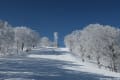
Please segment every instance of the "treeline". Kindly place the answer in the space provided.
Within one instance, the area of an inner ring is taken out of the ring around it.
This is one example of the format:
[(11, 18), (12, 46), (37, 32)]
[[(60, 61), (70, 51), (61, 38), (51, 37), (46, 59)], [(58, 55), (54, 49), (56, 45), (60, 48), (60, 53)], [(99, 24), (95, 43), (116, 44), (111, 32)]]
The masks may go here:
[(78, 30), (74, 31), (70, 34), (64, 37), (66, 38), (64, 40), (66, 47), (68, 47), (72, 53), (78, 56), (82, 60), (80, 61), (86, 62), (84, 61), (89, 62), (93, 62), (97, 64), (99, 68), (105, 67), (106, 68), (112, 71), (116, 72), (120, 72), (120, 29), (118, 28), (113, 27), (108, 25), (92, 24), (89, 25), (82, 30)]
[(9, 22), (0, 20), (0, 56), (4, 56), (11, 55), (20, 54), (24, 51), (28, 51), (32, 49), (30, 48), (39, 47), (44, 47), (51, 46), (50, 42), (51, 44), (51, 41), (46, 37), (42, 37), (35, 31), (27, 27), (23, 26), (14, 27), (11, 25), (7, 23)]

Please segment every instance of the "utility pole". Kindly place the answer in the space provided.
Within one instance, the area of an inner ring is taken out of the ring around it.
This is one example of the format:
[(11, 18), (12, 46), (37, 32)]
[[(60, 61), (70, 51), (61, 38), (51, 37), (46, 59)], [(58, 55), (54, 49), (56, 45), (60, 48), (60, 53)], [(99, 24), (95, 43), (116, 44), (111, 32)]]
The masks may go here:
[(56, 47), (57, 49), (58, 45), (58, 32), (54, 32), (54, 47)]

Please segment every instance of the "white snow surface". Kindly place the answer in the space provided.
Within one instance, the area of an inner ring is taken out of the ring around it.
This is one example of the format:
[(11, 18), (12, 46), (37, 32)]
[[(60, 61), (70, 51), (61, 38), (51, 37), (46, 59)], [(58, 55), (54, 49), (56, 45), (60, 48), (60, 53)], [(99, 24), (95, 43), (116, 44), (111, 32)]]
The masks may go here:
[(26, 56), (18, 57), (14, 57), (0, 58), (0, 80), (120, 80), (120, 73), (111, 72), (107, 70), (103, 69), (99, 69), (95, 64), (88, 62), (81, 62), (81, 60), (77, 57), (72, 55), (72, 53), (66, 48), (58, 48), (49, 47), (45, 48), (38, 48), (34, 49), (27, 54)]
[[(103, 69), (99, 69), (95, 64), (86, 62), (82, 62), (77, 58), (71, 54), (67, 48), (52, 48), (58, 51), (64, 51), (68, 52), (61, 55), (42, 55), (32, 54), (27, 56), (27, 57), (34, 58), (39, 58), (50, 59), (64, 61), (68, 61), (72, 63), (74, 65), (70, 66), (72, 65), (68, 66), (70, 65), (63, 65), (62, 67), (63, 69), (67, 69), (76, 71), (80, 71), (85, 72), (92, 73), (96, 74), (101, 75), (112, 77), (115, 77), (120, 78), (120, 73), (113, 72)], [(39, 50), (41, 49), (36, 49)]]

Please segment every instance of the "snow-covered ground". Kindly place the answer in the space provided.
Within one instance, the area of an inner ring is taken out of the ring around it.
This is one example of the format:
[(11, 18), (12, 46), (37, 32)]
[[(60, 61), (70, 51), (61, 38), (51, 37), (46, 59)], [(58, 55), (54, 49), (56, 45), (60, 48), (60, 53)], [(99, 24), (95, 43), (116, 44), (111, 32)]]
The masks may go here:
[(35, 49), (28, 53), (28, 55), (24, 57), (14, 58), (0, 58), (0, 80), (120, 80), (120, 73), (116, 73), (105, 70), (99, 69), (93, 64), (91, 63), (83, 63), (79, 61), (80, 60), (76, 58), (67, 50), (69, 49), (63, 48), (38, 48), (40, 49)]

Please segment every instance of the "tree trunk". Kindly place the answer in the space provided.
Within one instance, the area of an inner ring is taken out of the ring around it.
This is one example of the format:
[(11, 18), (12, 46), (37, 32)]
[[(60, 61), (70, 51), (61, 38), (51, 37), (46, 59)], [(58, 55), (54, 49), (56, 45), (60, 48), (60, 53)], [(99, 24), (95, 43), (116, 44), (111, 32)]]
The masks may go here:
[(115, 57), (113, 55), (112, 60), (112, 71), (117, 72), (117, 67), (115, 61)]
[(17, 55), (19, 51), (18, 42), (18, 41), (16, 42), (17, 46)]
[(109, 46), (109, 50), (110, 49), (112, 53), (111, 55), (112, 61), (112, 65), (111, 63), (112, 67), (112, 71), (117, 72), (117, 67), (115, 62), (117, 57), (116, 52), (115, 54), (114, 44), (112, 43), (113, 44)]
[(100, 56), (97, 56), (97, 64), (99, 68), (101, 68), (100, 61)]
[(24, 43), (22, 43), (22, 47), (21, 48), (23, 52), (24, 47)]

